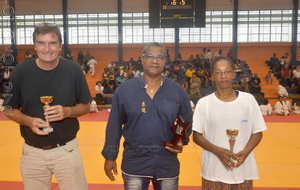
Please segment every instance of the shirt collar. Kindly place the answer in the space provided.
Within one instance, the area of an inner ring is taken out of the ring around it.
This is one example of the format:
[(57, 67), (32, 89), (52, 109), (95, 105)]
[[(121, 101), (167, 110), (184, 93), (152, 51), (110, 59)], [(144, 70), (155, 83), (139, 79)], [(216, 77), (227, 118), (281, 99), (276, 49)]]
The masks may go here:
[[(138, 81), (139, 81), (139, 85), (141, 89), (145, 88), (145, 90), (148, 86), (145, 80), (141, 74), (139, 74)], [(163, 77), (163, 79), (161, 83), (161, 87), (163, 85), (165, 81), (165, 77)]]

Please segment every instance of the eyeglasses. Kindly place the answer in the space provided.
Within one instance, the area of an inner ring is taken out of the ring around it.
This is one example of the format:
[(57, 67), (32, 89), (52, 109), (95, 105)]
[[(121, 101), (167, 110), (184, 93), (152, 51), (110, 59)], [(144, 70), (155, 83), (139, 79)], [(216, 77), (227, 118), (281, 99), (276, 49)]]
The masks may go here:
[(56, 23), (40, 23), (35, 25), (37, 26), (35, 27), (42, 27), (46, 26), (51, 27), (57, 27)]
[(227, 70), (223, 72), (219, 71), (214, 72), (214, 76), (219, 77), (223, 75), (224, 73), (225, 76), (229, 76), (233, 75), (233, 70)]
[(155, 57), (158, 62), (163, 62), (166, 58), (166, 56), (162, 56), (158, 55), (160, 56), (155, 56), (151, 54), (143, 54), (143, 58), (144, 56), (147, 60), (152, 61), (153, 61)]

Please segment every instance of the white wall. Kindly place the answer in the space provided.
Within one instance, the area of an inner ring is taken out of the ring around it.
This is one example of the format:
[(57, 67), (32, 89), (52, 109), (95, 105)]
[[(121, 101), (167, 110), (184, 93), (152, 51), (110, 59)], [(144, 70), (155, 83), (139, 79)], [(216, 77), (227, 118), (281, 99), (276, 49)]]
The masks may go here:
[[(15, 13), (16, 15), (33, 14), (62, 14), (62, 0), (15, 0), (16, 8)], [(112, 13), (117, 12), (117, 0), (68, 0), (68, 13)], [(239, 10), (264, 10), (293, 9), (293, 0), (239, 0)], [(149, 0), (123, 0), (122, 4), (123, 6), (123, 12), (149, 12)], [(206, 0), (206, 10), (233, 10), (233, 4), (234, 0)], [(0, 0), (0, 6), (2, 6), (5, 0)], [(300, 3), (299, 6), (300, 9)]]

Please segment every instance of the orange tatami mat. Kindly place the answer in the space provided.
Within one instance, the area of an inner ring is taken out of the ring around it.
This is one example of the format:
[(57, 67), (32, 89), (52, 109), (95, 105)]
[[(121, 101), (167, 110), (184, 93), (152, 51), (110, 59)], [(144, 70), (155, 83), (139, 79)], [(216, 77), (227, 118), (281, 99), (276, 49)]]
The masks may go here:
[[(298, 122), (273, 122), (269, 117), (267, 124), (268, 130), (264, 132), (262, 141), (255, 150), (255, 155), (260, 176), (260, 180), (254, 180), (254, 185), (256, 190), (267, 190), (300, 189), (300, 115)], [(87, 179), (90, 189), (94, 190), (99, 189), (107, 190), (118, 189), (122, 189), (123, 179), (122, 181), (120, 167), (122, 154), (121, 150), (117, 160), (119, 174), (116, 178), (116, 182), (111, 182), (105, 175), (103, 167), (104, 163), (104, 159), (101, 154), (105, 138), (105, 130), (108, 114), (105, 110), (96, 114), (89, 114), (85, 117), (80, 119), (80, 130), (78, 134), (79, 147), (82, 157)], [(18, 124), (8, 120), (1, 116), (0, 119), (0, 190), (14, 190), (23, 189), (21, 174), (19, 169), (23, 140), (20, 134)], [(189, 145), (184, 147), (184, 151), (179, 157), (181, 164), (181, 170), (179, 184), (181, 190), (191, 190), (200, 189), (201, 183), (200, 170), (201, 172), (201, 155), (202, 149), (196, 145), (191, 141)], [(53, 176), (53, 190), (59, 190)], [(99, 114), (104, 116), (99, 120)], [(4, 115), (1, 111), (0, 115)]]

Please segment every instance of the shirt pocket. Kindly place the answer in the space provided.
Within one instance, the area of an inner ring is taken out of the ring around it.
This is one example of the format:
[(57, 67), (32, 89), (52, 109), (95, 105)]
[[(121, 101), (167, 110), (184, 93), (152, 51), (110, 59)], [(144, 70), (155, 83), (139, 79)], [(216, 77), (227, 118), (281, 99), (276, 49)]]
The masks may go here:
[(179, 111), (179, 105), (178, 103), (165, 100), (163, 102), (163, 114), (162, 112), (163, 120), (167, 122), (169, 123), (167, 124), (173, 125), (178, 115)]

